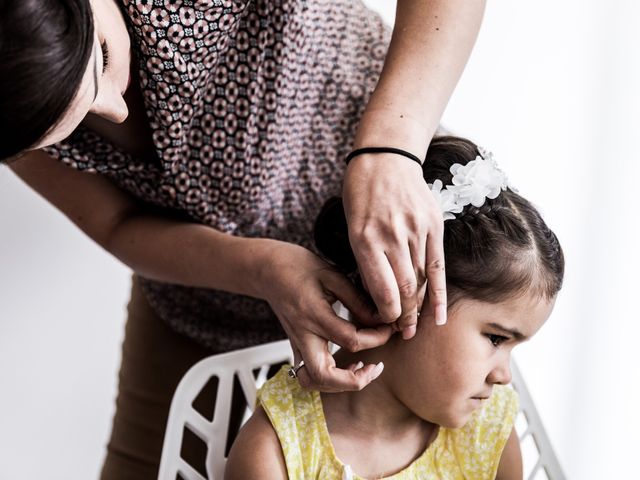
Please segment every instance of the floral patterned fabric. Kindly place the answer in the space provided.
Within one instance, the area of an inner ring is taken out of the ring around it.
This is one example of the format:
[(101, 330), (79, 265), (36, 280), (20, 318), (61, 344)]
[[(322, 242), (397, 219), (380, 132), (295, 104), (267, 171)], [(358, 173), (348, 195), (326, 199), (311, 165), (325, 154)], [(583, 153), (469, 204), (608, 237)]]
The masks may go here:
[[(281, 239), (311, 248), (313, 222), (325, 199), (340, 193), (344, 171), (343, 158), (350, 148), (357, 123), (381, 72), (391, 33), (379, 17), (357, 0), (120, 0), (128, 25), (156, 153), (155, 158), (136, 158), (81, 125), (68, 139), (45, 149), (49, 154), (76, 169), (104, 175), (140, 200), (233, 235)], [(176, 330), (219, 352), (284, 338), (284, 333), (266, 302), (223, 292), (190, 288), (142, 279), (143, 288), (153, 309)]]
[[(518, 394), (510, 387), (497, 385), (493, 390), (492, 396), (476, 411), (464, 427), (457, 429), (440, 428), (437, 436), (419, 458), (398, 473), (384, 478), (390, 480), (469, 480), (491, 480), (495, 478), (503, 449), (513, 428), (518, 408)], [(301, 388), (297, 380), (290, 378), (287, 373), (289, 366), (285, 366), (258, 391), (258, 401), (267, 414), (281, 444), (290, 480), (364, 480), (338, 459), (332, 446), (323, 411), (320, 393)]]

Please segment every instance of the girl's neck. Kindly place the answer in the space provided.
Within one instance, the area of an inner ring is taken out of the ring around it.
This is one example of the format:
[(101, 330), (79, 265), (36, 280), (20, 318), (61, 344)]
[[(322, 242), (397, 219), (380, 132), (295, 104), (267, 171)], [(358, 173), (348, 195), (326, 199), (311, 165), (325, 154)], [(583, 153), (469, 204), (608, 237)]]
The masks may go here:
[[(407, 408), (394, 394), (383, 374), (361, 391), (321, 395), (328, 430), (337, 456), (343, 463), (351, 465), (354, 471), (364, 477), (368, 477), (393, 474), (405, 468), (420, 456), (437, 435), (439, 427), (420, 418)], [(358, 353), (357, 356), (340, 350), (335, 356), (338, 366), (343, 367), (361, 360), (365, 363), (376, 363), (385, 358), (380, 358), (380, 352), (372, 351)]]

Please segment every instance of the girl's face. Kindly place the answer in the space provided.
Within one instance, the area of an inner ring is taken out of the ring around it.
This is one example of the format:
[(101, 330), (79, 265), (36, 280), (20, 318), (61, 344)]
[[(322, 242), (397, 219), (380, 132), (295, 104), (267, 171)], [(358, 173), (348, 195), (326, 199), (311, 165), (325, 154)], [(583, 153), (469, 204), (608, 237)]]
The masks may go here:
[(490, 397), (494, 384), (507, 384), (511, 381), (510, 358), (512, 349), (535, 334), (551, 313), (555, 300), (548, 301), (535, 296), (526, 295), (495, 304), (463, 299), (450, 308), (447, 325), (436, 326), (432, 317), (421, 318), (415, 337), (408, 341), (396, 341), (393, 346), (392, 357), (385, 362), (385, 375), (398, 399), (417, 415), (425, 420), (450, 428), (458, 428), (466, 424), (472, 413), (482, 405), (483, 399)]
[(89, 112), (116, 123), (121, 123), (128, 117), (128, 109), (123, 97), (130, 80), (130, 69), (131, 57), (130, 40), (122, 14), (115, 0), (90, 0), (94, 21), (95, 30), (92, 51), (84, 76), (74, 99), (60, 121), (39, 143), (35, 148), (40, 148), (57, 142), (69, 136)]

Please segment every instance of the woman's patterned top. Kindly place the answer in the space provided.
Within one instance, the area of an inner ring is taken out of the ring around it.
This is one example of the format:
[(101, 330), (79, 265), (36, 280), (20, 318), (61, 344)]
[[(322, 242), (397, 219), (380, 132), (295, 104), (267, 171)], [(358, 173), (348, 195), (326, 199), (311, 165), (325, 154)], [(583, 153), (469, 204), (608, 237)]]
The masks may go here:
[[(511, 387), (496, 385), (491, 396), (472, 416), (465, 426), (457, 429), (440, 427), (436, 438), (416, 460), (400, 471), (384, 478), (390, 480), (494, 480), (502, 453), (513, 427), (518, 409), (518, 395)], [(280, 442), (290, 480), (363, 480), (336, 456), (327, 427), (320, 394), (301, 388), (298, 381), (289, 377), (287, 373), (289, 366), (285, 366), (258, 391), (258, 401), (268, 416)]]
[[(120, 0), (128, 26), (157, 157), (151, 159), (135, 158), (82, 125), (66, 140), (45, 149), (49, 154), (75, 169), (102, 174), (142, 201), (171, 210), (189, 219), (237, 236), (275, 238), (312, 248), (312, 226), (325, 199), (340, 193), (344, 169), (343, 159), (349, 149), (360, 117), (382, 69), (390, 35), (380, 18), (357, 0)], [(143, 290), (155, 311), (175, 329), (220, 352), (283, 338), (285, 334), (267, 303), (251, 298), (212, 290), (189, 288), (142, 279)]]

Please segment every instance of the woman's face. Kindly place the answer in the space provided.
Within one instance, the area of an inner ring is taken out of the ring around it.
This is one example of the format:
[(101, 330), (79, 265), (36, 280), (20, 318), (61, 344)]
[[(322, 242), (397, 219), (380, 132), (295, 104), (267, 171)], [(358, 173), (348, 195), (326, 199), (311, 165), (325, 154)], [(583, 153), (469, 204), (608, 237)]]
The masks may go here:
[(130, 80), (130, 68), (131, 58), (130, 41), (125, 22), (121, 12), (114, 0), (90, 0), (93, 13), (95, 29), (92, 52), (80, 86), (69, 108), (60, 121), (39, 143), (35, 148), (40, 148), (62, 140), (71, 134), (88, 113), (93, 113), (115, 123), (122, 123), (128, 115), (128, 109), (123, 97)]
[(461, 299), (449, 312), (446, 326), (436, 326), (433, 317), (421, 318), (415, 337), (409, 341), (398, 341), (394, 344), (392, 356), (385, 363), (385, 373), (397, 398), (418, 416), (428, 421), (450, 428), (458, 428), (466, 424), (472, 413), (482, 405), (483, 399), (489, 398), (494, 384), (507, 384), (511, 381), (510, 358), (512, 349), (535, 334), (551, 313), (555, 300), (548, 301), (535, 296), (526, 295), (496, 304)]

